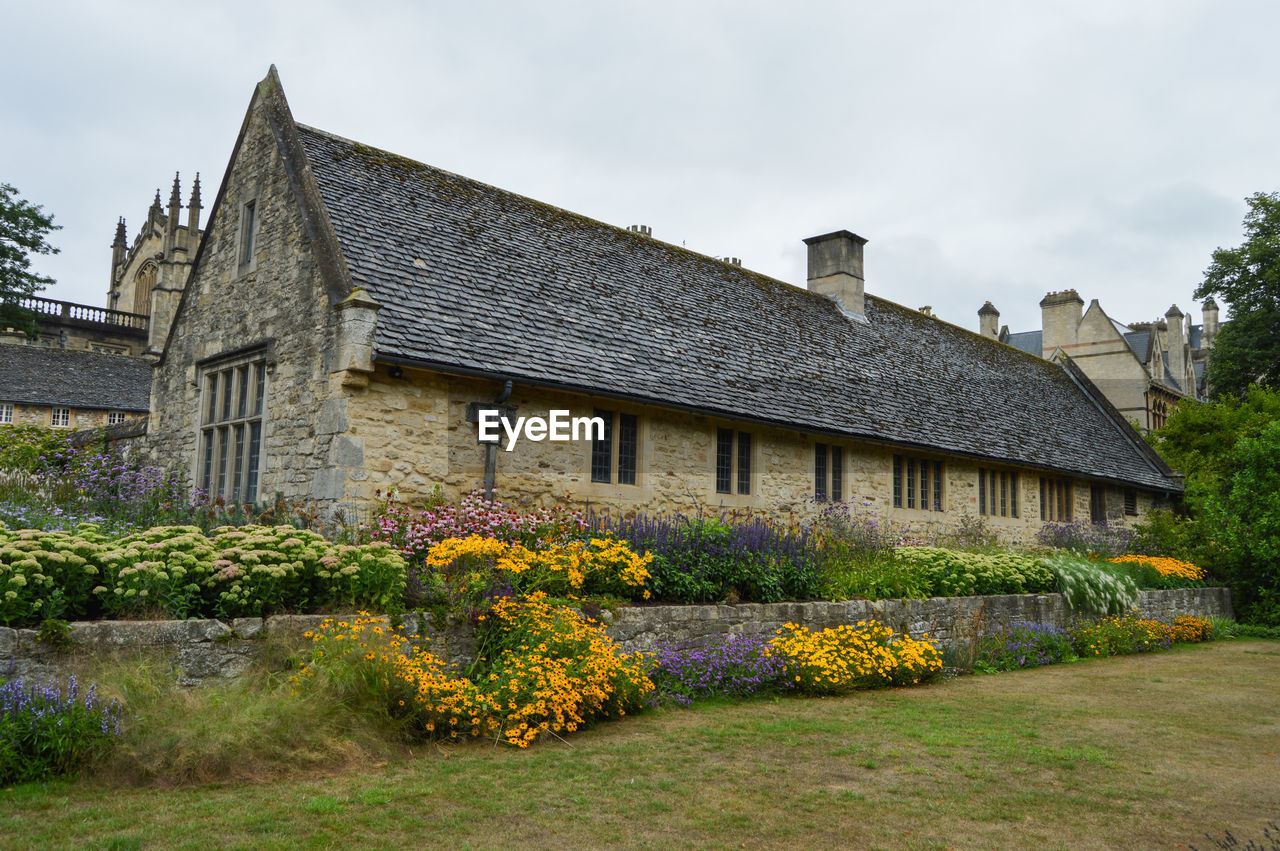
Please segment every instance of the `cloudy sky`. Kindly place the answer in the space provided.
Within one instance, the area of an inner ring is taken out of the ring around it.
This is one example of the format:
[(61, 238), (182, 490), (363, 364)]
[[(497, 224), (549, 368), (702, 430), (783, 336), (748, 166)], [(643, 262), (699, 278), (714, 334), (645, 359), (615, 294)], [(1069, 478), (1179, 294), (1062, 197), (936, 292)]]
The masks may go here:
[(184, 199), (198, 170), (207, 206), (214, 196), (254, 86), (276, 63), (296, 120), (618, 225), (648, 224), (656, 237), (708, 254), (740, 256), (746, 266), (797, 285), (805, 281), (804, 237), (846, 228), (867, 238), (867, 291), (976, 329), (976, 309), (990, 298), (1014, 331), (1039, 328), (1038, 300), (1048, 291), (1073, 287), (1124, 322), (1155, 318), (1175, 302), (1186, 309), (1215, 247), (1239, 244), (1247, 194), (1280, 189), (1279, 3), (1186, 0), (1034, 2), (558, 2), (168, 2), (5, 3), (0, 178), (56, 216), (60, 256), (38, 259), (38, 268), (59, 281), (45, 296), (105, 305), (114, 222), (123, 214), (132, 237), (158, 187), (166, 203), (175, 170), (182, 173)]

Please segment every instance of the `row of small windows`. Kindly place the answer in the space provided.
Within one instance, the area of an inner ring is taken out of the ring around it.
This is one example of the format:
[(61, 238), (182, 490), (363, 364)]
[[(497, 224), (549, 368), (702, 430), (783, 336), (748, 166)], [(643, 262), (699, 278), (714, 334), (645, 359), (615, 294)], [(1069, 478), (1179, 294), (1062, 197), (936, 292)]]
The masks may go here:
[(943, 465), (941, 461), (905, 455), (893, 455), (893, 507), (938, 511), (943, 511)]
[[(70, 426), (72, 409), (67, 407), (55, 407), (50, 410), (50, 427), (66, 428)], [(0, 403), (0, 425), (14, 424), (15, 420), (14, 403)], [(110, 411), (107, 415), (107, 424), (112, 425), (123, 423), (127, 417), (124, 411)]]

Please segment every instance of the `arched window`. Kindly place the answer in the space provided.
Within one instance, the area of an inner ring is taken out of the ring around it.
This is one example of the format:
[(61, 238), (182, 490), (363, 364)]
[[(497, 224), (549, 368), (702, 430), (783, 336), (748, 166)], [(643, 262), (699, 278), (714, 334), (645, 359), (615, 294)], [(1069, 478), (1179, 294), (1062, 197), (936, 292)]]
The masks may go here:
[(149, 315), (151, 303), (150, 297), (158, 276), (158, 268), (155, 263), (148, 261), (138, 271), (135, 276), (135, 294), (133, 312), (138, 314)]

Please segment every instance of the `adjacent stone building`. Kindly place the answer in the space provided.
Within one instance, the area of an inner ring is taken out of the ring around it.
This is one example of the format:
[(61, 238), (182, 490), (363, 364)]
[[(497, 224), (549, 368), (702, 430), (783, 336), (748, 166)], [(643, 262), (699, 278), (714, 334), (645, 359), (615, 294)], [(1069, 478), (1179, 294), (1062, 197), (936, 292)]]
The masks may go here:
[(120, 424), (147, 417), (151, 385), (151, 362), (142, 358), (133, 358), (84, 350), (9, 345), (0, 347), (0, 426), (30, 424), (77, 430)]
[(989, 300), (978, 311), (980, 333), (1034, 355), (1049, 359), (1059, 353), (1069, 356), (1125, 418), (1143, 431), (1159, 428), (1177, 403), (1183, 400), (1205, 400), (1204, 373), (1209, 351), (1218, 330), (1218, 305), (1210, 298), (1202, 305), (1203, 324), (1197, 325), (1174, 304), (1161, 320), (1125, 325), (1107, 315), (1096, 298), (1091, 301), (1087, 310), (1076, 290), (1048, 293), (1041, 302), (1042, 329), (1034, 331), (1011, 333), (1007, 326), (999, 327), (999, 312)]
[[(645, 228), (621, 229), (294, 122), (274, 68), (254, 92), (154, 376), (147, 451), (188, 471), (198, 488), (242, 502), (279, 492), (331, 512), (348, 510), (393, 487), (411, 501), (440, 486), (452, 497), (493, 481), (501, 498), (564, 502), (622, 511), (735, 511), (803, 518), (826, 499), (848, 499), (907, 527), (938, 527), (981, 515), (1011, 537), (1025, 537), (1051, 519), (1136, 518), (1182, 485), (1070, 360), (1050, 362), (864, 292), (862, 238), (843, 230), (810, 238), (807, 290), (658, 240)], [(511, 450), (477, 442), (479, 412), (496, 408), (506, 417), (551, 417), (556, 410), (599, 419), (604, 431), (590, 440), (520, 439)]]

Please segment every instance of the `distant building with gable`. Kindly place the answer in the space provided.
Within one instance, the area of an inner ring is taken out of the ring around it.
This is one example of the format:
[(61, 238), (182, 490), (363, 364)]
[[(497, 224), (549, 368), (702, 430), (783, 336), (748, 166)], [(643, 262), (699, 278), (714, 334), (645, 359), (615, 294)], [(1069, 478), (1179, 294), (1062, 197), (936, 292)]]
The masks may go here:
[(1025, 352), (1050, 360), (1058, 351), (1068, 356), (1123, 416), (1143, 430), (1159, 429), (1176, 403), (1187, 399), (1201, 401), (1206, 400), (1205, 369), (1212, 343), (1219, 330), (1218, 307), (1211, 297), (1202, 304), (1202, 324), (1192, 324), (1191, 317), (1173, 304), (1161, 320), (1124, 324), (1107, 315), (1096, 298), (1085, 309), (1083, 300), (1075, 289), (1049, 293), (1041, 300), (1042, 328), (1034, 331), (1014, 332), (999, 325), (999, 312), (989, 300), (979, 310), (979, 333)]

